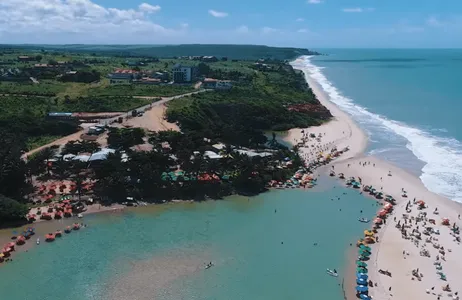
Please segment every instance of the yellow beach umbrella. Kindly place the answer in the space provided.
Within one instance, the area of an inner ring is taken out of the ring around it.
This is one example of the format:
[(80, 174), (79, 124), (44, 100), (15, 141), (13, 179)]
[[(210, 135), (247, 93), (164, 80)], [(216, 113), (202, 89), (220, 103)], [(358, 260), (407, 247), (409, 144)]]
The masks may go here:
[(369, 230), (365, 230), (364, 232), (365, 236), (372, 236), (375, 234), (373, 232)]

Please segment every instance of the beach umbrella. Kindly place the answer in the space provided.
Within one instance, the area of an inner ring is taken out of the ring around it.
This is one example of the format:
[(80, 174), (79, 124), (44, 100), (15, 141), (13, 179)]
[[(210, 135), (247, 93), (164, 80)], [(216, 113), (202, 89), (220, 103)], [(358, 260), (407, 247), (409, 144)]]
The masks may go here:
[(366, 300), (370, 300), (371, 299), (368, 295), (364, 294), (360, 294), (360, 299)]
[(356, 269), (357, 273), (362, 273), (367, 274), (368, 272), (369, 271), (365, 268), (358, 268)]
[(393, 208), (393, 205), (389, 203), (387, 203), (384, 205), (384, 209), (388, 211), (389, 210)]
[(380, 218), (375, 218), (374, 220), (374, 224), (382, 224), (383, 222), (384, 221)]
[(361, 278), (367, 280), (368, 280), (368, 275), (364, 273), (358, 273), (356, 274), (357, 278)]
[(361, 252), (360, 251), (359, 255), (366, 258), (370, 256), (371, 254), (369, 252), (365, 251)]
[(362, 285), (358, 285), (356, 288), (357, 291), (360, 292), (367, 292), (368, 290), (368, 286)]
[(365, 251), (371, 252), (371, 248), (370, 247), (363, 244), (362, 244), (358, 247), (362, 250), (366, 250)]
[(383, 217), (387, 215), (388, 212), (385, 210), (383, 209), (379, 211), (378, 214), (379, 217)]
[(367, 267), (367, 263), (366, 263), (362, 261), (356, 261), (356, 265), (359, 267)]
[(370, 230), (365, 230), (364, 233), (365, 236), (372, 236), (375, 234)]
[(356, 281), (358, 285), (367, 285), (367, 280), (366, 280), (362, 278), (357, 278), (357, 281)]

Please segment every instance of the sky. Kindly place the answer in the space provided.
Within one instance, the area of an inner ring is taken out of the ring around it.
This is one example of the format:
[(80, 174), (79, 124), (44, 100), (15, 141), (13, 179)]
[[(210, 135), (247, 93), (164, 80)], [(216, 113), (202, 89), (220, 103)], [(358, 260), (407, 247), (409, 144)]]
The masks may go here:
[(220, 44), (258, 44), (312, 48), (343, 47), (368, 48), (462, 48), (462, 0), (278, 0), (237, 0), (229, 1), (207, 0), (19, 0), (0, 0), (0, 43), (57, 44), (185, 44), (189, 43)]

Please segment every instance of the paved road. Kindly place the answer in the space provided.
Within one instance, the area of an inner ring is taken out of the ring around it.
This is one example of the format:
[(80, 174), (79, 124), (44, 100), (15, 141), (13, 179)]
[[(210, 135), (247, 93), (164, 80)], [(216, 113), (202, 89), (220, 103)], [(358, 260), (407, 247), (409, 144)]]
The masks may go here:
[[(150, 104), (139, 107), (135, 109), (133, 109), (125, 113), (126, 115), (130, 115), (131, 116), (133, 110), (135, 110), (138, 112), (143, 112), (148, 109), (152, 107), (162, 105), (172, 100), (204, 92), (211, 91), (211, 90), (204, 89), (204, 90), (197, 91), (179, 95), (170, 97), (163, 97), (162, 100), (157, 101)], [(100, 119), (100, 124), (108, 125), (112, 123), (113, 122), (117, 121), (120, 116), (115, 117), (106, 119)]]

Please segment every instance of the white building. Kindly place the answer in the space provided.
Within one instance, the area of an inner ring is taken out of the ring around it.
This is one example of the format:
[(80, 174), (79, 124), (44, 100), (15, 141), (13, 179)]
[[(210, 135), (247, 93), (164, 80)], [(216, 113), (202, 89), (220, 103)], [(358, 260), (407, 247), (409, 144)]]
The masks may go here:
[(191, 82), (196, 79), (197, 73), (197, 67), (191, 66), (183, 66), (180, 64), (176, 64), (172, 69), (173, 77), (173, 81), (176, 83), (186, 83)]
[(221, 80), (210, 78), (204, 78), (202, 86), (203, 88), (208, 89), (227, 90), (232, 88), (232, 82), (229, 80)]

